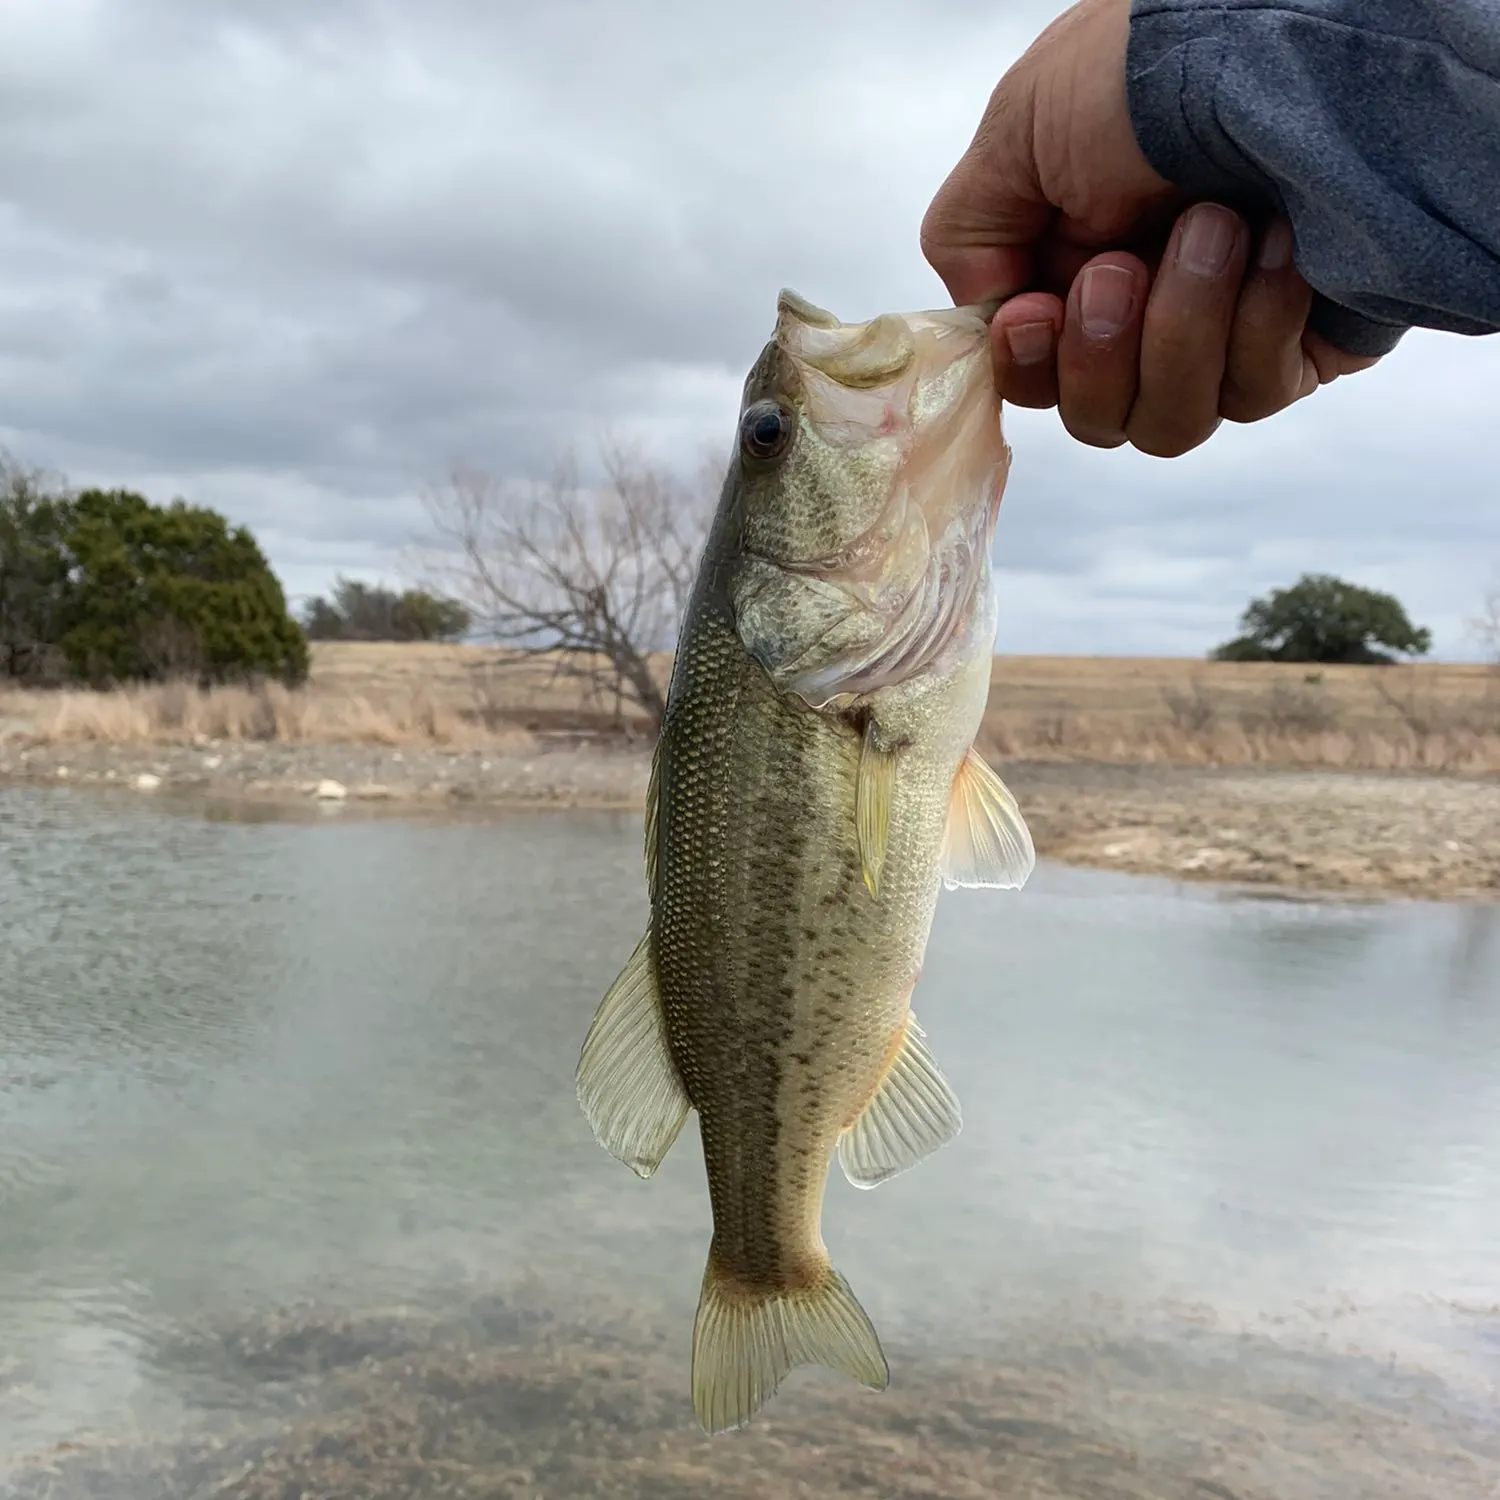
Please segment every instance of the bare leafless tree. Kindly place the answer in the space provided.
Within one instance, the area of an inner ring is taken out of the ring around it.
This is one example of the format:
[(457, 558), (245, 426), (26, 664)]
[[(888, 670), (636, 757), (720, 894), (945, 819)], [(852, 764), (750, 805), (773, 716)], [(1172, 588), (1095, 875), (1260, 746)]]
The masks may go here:
[(514, 649), (508, 660), (524, 667), (544, 653), (555, 671), (583, 681), (597, 694), (614, 698), (616, 721), (623, 723), (623, 706), (631, 705), (658, 729), (665, 712), (665, 688), (651, 658), (672, 648), (717, 496), (718, 473), (706, 461), (695, 482), (684, 482), (625, 443), (606, 438), (599, 445), (603, 482), (584, 484), (573, 456), (564, 459), (546, 483), (502, 479), (469, 465), (454, 466), (443, 484), (428, 488), (423, 498), (440, 550), (427, 569), (442, 576), (446, 590), (472, 612), (476, 634)]
[(59, 539), (60, 509), (72, 495), (62, 476), (21, 463), (0, 445), (0, 678), (11, 677), (39, 683), (56, 682), (63, 674), (62, 654), (57, 645), (57, 614), (65, 578)]
[(1480, 614), (1470, 623), (1473, 634), (1493, 662), (1500, 667), (1500, 582), (1485, 594)]

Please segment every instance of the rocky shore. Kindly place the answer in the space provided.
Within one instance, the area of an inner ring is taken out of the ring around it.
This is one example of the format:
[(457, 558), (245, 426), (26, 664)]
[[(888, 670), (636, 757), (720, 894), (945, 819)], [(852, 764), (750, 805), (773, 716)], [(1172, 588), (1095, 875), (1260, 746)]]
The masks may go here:
[[(1131, 872), (1344, 895), (1450, 899), (1500, 899), (1500, 779), (1415, 774), (1012, 762), (1000, 768), (1022, 803), (1042, 857)], [(140, 795), (293, 812), (464, 814), (493, 807), (632, 808), (643, 806), (650, 751), (562, 737), (487, 750), (241, 742), (153, 745), (76, 744), (42, 746), (0, 743), (0, 782), (109, 788)]]

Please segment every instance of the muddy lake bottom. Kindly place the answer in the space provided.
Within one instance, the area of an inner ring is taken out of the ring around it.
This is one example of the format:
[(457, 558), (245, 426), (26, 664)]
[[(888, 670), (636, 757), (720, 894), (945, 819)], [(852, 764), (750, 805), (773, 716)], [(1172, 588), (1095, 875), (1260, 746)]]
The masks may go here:
[(1219, 1331), (1189, 1317), (1144, 1327), (1056, 1320), (1008, 1328), (994, 1355), (951, 1356), (892, 1344), (892, 1388), (873, 1394), (816, 1371), (795, 1375), (746, 1431), (705, 1438), (688, 1409), (686, 1348), (640, 1314), (550, 1312), (531, 1289), (518, 1295), (477, 1295), (442, 1316), (411, 1311), (350, 1315), (309, 1305), (179, 1336), (151, 1352), (157, 1379), (193, 1392), (170, 1439), (73, 1440), (18, 1464), (3, 1492), (17, 1500), (283, 1500), (287, 1497), (638, 1497), (942, 1497), (1023, 1496), (1036, 1500), (1292, 1500), (1302, 1497), (1490, 1497), (1500, 1489), (1500, 1427), (1473, 1393), (1459, 1396), (1432, 1373), (1369, 1355), (1293, 1350), (1264, 1335)]

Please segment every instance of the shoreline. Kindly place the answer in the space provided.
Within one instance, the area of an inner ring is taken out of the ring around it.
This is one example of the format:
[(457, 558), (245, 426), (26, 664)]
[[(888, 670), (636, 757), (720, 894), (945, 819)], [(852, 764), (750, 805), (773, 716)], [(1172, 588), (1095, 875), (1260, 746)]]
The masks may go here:
[[(1422, 773), (1010, 760), (990, 757), (1021, 803), (1042, 859), (1127, 873), (1328, 896), (1480, 901), (1500, 901), (1500, 778)], [(339, 743), (0, 744), (0, 785), (103, 788), (246, 811), (447, 816), (521, 810), (642, 810), (650, 762), (649, 747), (603, 744), (579, 736), (562, 735), (481, 749), (401, 748)]]

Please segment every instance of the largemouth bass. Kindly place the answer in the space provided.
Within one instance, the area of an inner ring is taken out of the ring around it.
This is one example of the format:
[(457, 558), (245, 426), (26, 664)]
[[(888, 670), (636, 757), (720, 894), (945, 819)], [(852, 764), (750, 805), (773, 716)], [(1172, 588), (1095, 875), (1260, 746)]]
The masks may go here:
[(582, 1048), (578, 1097), (599, 1143), (644, 1178), (655, 1172), (690, 1114), (697, 1111), (714, 1222), (692, 1344), (692, 1398), (699, 1421), (710, 1433), (745, 1424), (796, 1366), (819, 1363), (881, 1390), (890, 1372), (875, 1329), (828, 1256), (821, 1234), (822, 1203), (832, 1155), (855, 1185), (873, 1188), (956, 1137), (961, 1107), (928, 1050), (910, 1007), (941, 886), (1021, 887), (1034, 865), (1033, 844), (1013, 797), (972, 747), (987, 702), (996, 620), (988, 553), (1010, 461), (991, 373), (985, 308), (883, 316), (851, 325), (783, 291), (775, 332), (746, 379), (736, 445), (681, 632), (648, 794), (645, 843), (649, 928), (600, 1006)]

